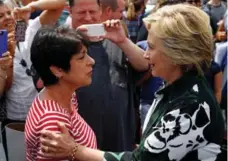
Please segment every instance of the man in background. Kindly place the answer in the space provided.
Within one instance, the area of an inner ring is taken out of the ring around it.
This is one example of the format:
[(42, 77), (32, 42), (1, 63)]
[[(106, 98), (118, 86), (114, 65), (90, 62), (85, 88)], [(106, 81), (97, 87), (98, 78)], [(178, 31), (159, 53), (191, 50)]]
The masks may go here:
[[(118, 46), (108, 41), (104, 40), (105, 41), (92, 42), (89, 44), (88, 53), (96, 62), (93, 69), (92, 84), (88, 87), (82, 88), (78, 90), (77, 94), (79, 106), (79, 112), (81, 115), (92, 128), (96, 134), (98, 143), (98, 148), (105, 150), (120, 151), (127, 150), (131, 150), (134, 148), (135, 130), (135, 110), (133, 106), (133, 96), (131, 78), (128, 72), (129, 66), (129, 62), (138, 70), (147, 70), (148, 64), (143, 57), (143, 55), (139, 55), (132, 52), (123, 53), (118, 47)], [(70, 0), (69, 2), (73, 28), (77, 29), (80, 25), (100, 23), (107, 18), (101, 18), (102, 11), (101, 10), (101, 5), (99, 0)], [(102, 16), (103, 17), (111, 18), (109, 16), (114, 14)], [(128, 62), (126, 58), (131, 54)]]

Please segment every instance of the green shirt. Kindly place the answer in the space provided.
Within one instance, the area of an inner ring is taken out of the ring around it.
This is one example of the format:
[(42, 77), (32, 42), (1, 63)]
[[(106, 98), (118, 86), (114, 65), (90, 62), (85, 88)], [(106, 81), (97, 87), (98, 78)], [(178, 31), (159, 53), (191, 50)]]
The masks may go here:
[(139, 147), (132, 152), (115, 153), (111, 152), (106, 152), (104, 158), (108, 161), (172, 161), (215, 160), (220, 152), (220, 144), (224, 134), (224, 121), (219, 106), (213, 93), (206, 81), (204, 77), (198, 76), (194, 71), (186, 73), (179, 79), (170, 85), (164, 87), (155, 93), (156, 98), (151, 107), (146, 118), (143, 133)]

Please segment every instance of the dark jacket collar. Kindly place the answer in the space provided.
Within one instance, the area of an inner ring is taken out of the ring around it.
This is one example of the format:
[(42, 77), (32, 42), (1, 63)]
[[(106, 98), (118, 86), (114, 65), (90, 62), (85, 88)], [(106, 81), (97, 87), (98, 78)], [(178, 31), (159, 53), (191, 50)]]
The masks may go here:
[(164, 85), (163, 88), (156, 92), (156, 94), (160, 95), (164, 95), (166, 97), (168, 96), (170, 98), (176, 97), (181, 95), (188, 90), (193, 88), (193, 86), (203, 79), (204, 79), (203, 76), (199, 76), (195, 71), (190, 71), (185, 73), (184, 73), (182, 77), (173, 82), (172, 84), (168, 85)]

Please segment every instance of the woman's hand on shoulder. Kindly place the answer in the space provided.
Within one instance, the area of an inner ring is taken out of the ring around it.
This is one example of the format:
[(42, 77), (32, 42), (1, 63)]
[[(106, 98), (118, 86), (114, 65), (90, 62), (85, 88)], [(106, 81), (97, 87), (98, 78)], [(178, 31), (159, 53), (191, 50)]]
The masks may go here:
[(61, 133), (58, 133), (46, 130), (41, 131), (41, 136), (40, 140), (41, 144), (41, 149), (44, 157), (50, 158), (63, 159), (70, 158), (71, 156), (72, 150), (73, 150), (75, 146), (75, 142), (71, 135), (69, 134), (68, 130), (64, 124), (59, 122), (57, 122), (58, 125), (60, 129)]

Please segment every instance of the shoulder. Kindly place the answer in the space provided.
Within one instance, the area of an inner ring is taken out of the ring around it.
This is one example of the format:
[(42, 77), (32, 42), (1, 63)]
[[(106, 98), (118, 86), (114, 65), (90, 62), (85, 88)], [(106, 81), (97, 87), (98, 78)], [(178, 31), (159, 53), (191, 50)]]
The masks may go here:
[(28, 114), (27, 121), (34, 121), (40, 124), (43, 123), (45, 123), (45, 121), (57, 120), (65, 122), (68, 122), (68, 113), (61, 108), (56, 102), (49, 100), (40, 100), (38, 99), (40, 98), (36, 97), (30, 109)]
[(42, 27), (40, 20), (40, 17), (39, 16), (34, 19), (30, 19), (28, 22), (28, 29), (35, 30), (37, 30)]
[(227, 6), (226, 8), (226, 2), (221, 1), (223, 2), (221, 2), (221, 7), (226, 11)]
[(219, 64), (214, 61), (212, 61), (211, 67), (212, 73), (216, 74), (220, 72), (221, 70), (220, 66), (219, 65)]
[(197, 77), (195, 81), (190, 85), (181, 93), (177, 97), (173, 98), (170, 102), (170, 104), (173, 108), (171, 109), (180, 109), (180, 110), (192, 112), (198, 109), (199, 106), (202, 106), (202, 104), (206, 106), (206, 104), (208, 105), (207, 108), (212, 107), (217, 107), (218, 105), (212, 91), (209, 86), (204, 77), (200, 76), (198, 77)]

